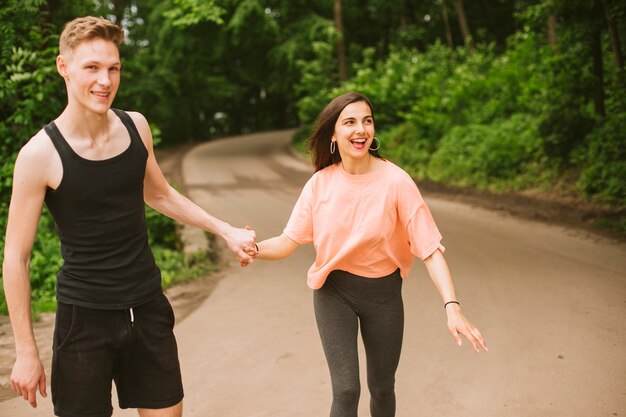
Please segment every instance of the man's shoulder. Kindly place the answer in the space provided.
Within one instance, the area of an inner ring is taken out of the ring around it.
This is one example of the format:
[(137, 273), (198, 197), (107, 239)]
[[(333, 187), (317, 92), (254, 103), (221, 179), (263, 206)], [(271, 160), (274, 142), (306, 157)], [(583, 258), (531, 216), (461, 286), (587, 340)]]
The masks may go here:
[(47, 160), (54, 151), (54, 146), (50, 138), (43, 128), (42, 128), (23, 145), (19, 153), (18, 158), (27, 159), (33, 162), (43, 161)]
[(148, 121), (142, 113), (135, 111), (123, 110), (131, 119), (140, 135), (142, 140), (145, 141), (150, 137), (150, 129)]
[(124, 112), (130, 116), (130, 117), (137, 126), (142, 125), (148, 125), (147, 119), (145, 117), (142, 113), (135, 111), (125, 110), (121, 110)]
[(23, 145), (18, 154), (15, 162), (14, 175), (19, 176), (22, 180), (15, 183), (14, 181), (14, 185), (27, 183), (31, 186), (41, 187), (42, 190), (49, 183), (50, 175), (58, 168), (60, 159), (54, 145), (46, 132), (42, 129), (33, 136), (27, 143)]

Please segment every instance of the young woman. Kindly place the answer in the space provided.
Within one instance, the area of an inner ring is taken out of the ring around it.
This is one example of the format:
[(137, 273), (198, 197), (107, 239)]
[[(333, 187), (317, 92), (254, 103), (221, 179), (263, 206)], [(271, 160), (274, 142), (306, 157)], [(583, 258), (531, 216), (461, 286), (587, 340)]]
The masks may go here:
[(403, 331), (403, 304), (401, 294), (402, 281), (408, 274), (414, 255), (422, 260), (441, 296), (447, 313), (449, 330), (459, 345), (463, 334), (477, 351), (488, 349), (480, 332), (461, 313), (450, 273), (443, 255), (442, 238), (427, 206), (410, 175), (377, 153), (381, 142), (375, 137), (374, 118), (371, 102), (363, 94), (349, 93), (334, 98), (320, 114), (310, 140), (316, 172), (306, 184), (281, 235), (258, 243), (257, 251), (249, 247), (248, 253), (261, 259), (274, 260), (288, 257), (299, 244), (314, 243), (317, 258), (308, 271), (307, 284), (314, 290), (314, 307), (318, 327), (331, 375), (333, 395), (330, 417), (356, 417), (360, 391), (357, 350), (357, 339), (359, 322), (366, 352), (368, 385), (371, 395), (371, 416), (376, 417), (391, 417), (395, 415), (394, 381), (401, 350)]

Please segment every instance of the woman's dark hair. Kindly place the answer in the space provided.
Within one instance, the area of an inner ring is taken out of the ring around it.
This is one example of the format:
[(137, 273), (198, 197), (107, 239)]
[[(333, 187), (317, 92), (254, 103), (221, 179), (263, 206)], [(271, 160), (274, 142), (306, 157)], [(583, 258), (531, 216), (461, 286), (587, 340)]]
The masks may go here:
[[(341, 157), (338, 150), (331, 154), (330, 151), (330, 144), (334, 131), (337, 120), (344, 108), (350, 104), (358, 102), (365, 102), (369, 107), (372, 113), (372, 119), (374, 116), (373, 105), (365, 95), (354, 92), (341, 95), (335, 98), (322, 110), (317, 119), (311, 135), (308, 140), (309, 144), (309, 151), (311, 152), (316, 172), (326, 167), (341, 161)], [(370, 154), (376, 157), (381, 158), (378, 150), (369, 149)]]

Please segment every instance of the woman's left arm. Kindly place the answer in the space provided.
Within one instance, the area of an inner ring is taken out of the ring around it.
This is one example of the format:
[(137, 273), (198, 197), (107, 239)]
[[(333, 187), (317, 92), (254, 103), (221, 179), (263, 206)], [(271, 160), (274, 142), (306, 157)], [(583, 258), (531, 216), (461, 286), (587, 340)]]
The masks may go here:
[[(449, 268), (443, 254), (439, 248), (428, 257), (424, 259), (424, 263), (431, 278), (442, 298), (446, 309), (448, 327), (459, 346), (463, 343), (460, 334), (462, 334), (467, 338), (478, 353), (481, 347), (484, 351), (488, 351), (486, 343), (481, 333), (462, 313), (456, 297), (454, 286)], [(448, 303), (453, 300), (456, 303)]]

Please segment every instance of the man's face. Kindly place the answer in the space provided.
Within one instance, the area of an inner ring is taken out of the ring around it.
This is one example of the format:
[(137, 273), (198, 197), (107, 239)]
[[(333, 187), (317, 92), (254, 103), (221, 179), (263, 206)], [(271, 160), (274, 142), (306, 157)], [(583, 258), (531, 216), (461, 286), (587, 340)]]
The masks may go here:
[(106, 113), (111, 106), (119, 87), (121, 66), (118, 47), (113, 43), (102, 39), (95, 39), (81, 43), (68, 53), (58, 57), (57, 62), (58, 70), (65, 79), (68, 91), (68, 104), (79, 106), (97, 113)]

